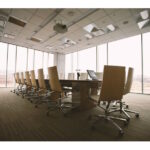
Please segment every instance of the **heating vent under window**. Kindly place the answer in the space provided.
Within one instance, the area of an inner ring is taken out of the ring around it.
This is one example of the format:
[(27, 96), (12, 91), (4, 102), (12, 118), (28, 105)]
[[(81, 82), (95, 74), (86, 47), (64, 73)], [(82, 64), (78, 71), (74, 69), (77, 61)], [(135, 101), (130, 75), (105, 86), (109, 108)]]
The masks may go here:
[(15, 24), (19, 26), (23, 27), (27, 24), (26, 23), (18, 19), (13, 17), (9, 17), (8, 21), (11, 23)]
[(36, 42), (41, 42), (41, 40), (33, 37), (32, 36), (30, 40)]

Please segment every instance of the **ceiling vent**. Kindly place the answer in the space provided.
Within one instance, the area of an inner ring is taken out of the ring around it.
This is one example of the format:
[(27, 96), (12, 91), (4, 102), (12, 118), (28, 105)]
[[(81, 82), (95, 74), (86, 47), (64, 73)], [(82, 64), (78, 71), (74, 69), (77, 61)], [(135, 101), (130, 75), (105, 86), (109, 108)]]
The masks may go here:
[(31, 39), (30, 40), (34, 42), (39, 42), (37, 43), (41, 42), (41, 39), (36, 39), (38, 38), (31, 37)]
[(16, 37), (13, 35), (5, 33), (4, 36), (5, 38), (14, 39)]
[(58, 33), (64, 33), (68, 31), (68, 30), (67, 26), (63, 24), (57, 23), (58, 24), (54, 25), (53, 30), (54, 28), (54, 32), (55, 31)]
[(8, 20), (9, 22), (19, 26), (23, 27), (27, 24), (21, 20), (18, 19), (11, 16), (10, 16)]

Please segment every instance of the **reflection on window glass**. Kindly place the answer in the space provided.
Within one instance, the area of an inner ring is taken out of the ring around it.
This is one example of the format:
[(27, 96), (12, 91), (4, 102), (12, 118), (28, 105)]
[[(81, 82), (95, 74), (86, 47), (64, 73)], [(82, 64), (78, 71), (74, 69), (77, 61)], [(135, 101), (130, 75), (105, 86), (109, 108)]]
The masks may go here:
[(104, 65), (107, 65), (107, 45), (105, 44), (101, 45), (98, 46), (97, 57), (97, 72), (103, 72)]
[(33, 63), (34, 59), (34, 50), (32, 49), (28, 49), (28, 66), (27, 70), (29, 71), (33, 70), (33, 65), (34, 61)]
[(7, 44), (3, 43), (0, 42), (0, 87), (6, 87), (6, 69), (7, 55)]
[(143, 34), (143, 89), (144, 87), (143, 92), (146, 93), (150, 94), (150, 32)]
[(17, 46), (17, 64), (16, 71), (19, 72), (25, 72), (26, 71), (27, 63), (27, 48)]
[(54, 54), (49, 53), (48, 63), (48, 67), (50, 67), (54, 65)]
[(65, 56), (65, 76), (66, 80), (68, 77), (68, 73), (71, 73), (72, 71), (72, 54), (68, 54), (66, 55)]
[(44, 75), (46, 79), (48, 76), (48, 53), (44, 52), (43, 61)]
[(40, 51), (36, 51), (35, 49), (35, 55), (34, 66), (36, 79), (38, 77), (37, 70), (41, 68), (43, 68), (43, 52)]
[(96, 47), (93, 47), (91, 48), (79, 51), (78, 54), (78, 60), (79, 62), (78, 61), (80, 71), (83, 72), (87, 72), (87, 70), (92, 70), (96, 71)]
[(108, 59), (109, 65), (113, 65), (126, 66), (126, 73), (129, 66), (134, 68), (134, 75), (133, 80), (132, 87), (131, 91), (140, 93), (142, 92), (141, 89), (141, 36), (139, 35), (137, 36), (136, 36), (124, 39), (109, 43), (109, 55)]
[(10, 45), (9, 43), (8, 48), (8, 65), (7, 69), (8, 67), (7, 74), (7, 87), (14, 87), (15, 83), (14, 77), (15, 69), (16, 55), (16, 46), (14, 45)]

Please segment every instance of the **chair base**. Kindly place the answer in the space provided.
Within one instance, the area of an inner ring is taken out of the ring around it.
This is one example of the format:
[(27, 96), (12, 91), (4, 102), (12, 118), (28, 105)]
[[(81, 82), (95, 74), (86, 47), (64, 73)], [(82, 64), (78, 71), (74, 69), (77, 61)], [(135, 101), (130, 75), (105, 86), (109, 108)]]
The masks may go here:
[(139, 117), (139, 112), (133, 111), (125, 108), (121, 106), (119, 107), (121, 108), (117, 108), (113, 110), (109, 111), (109, 113), (118, 112), (119, 110), (119, 112), (124, 114), (127, 118), (128, 122), (129, 121), (131, 117), (127, 112), (135, 114), (136, 117)]
[(119, 135), (123, 135), (124, 133), (123, 129), (113, 120), (116, 120), (123, 121), (125, 126), (126, 124), (127, 126), (127, 122), (128, 123), (126, 119), (121, 118), (112, 116), (104, 115), (95, 115), (94, 117), (98, 118), (99, 119), (95, 121), (92, 126), (92, 130), (93, 129), (96, 127), (94, 126), (101, 118), (107, 120), (105, 121), (109, 121), (112, 125), (113, 124), (114, 127), (119, 131)]

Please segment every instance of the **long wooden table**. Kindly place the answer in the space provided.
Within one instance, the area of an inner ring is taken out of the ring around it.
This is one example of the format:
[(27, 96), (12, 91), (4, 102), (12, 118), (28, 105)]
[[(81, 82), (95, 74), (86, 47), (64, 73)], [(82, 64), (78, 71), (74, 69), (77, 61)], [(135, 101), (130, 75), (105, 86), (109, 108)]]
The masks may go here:
[(92, 80), (60, 80), (62, 86), (71, 86), (72, 88), (72, 102), (79, 102), (80, 104), (80, 108), (81, 110), (85, 110), (95, 106), (95, 105), (89, 98), (90, 91), (93, 89), (96, 89), (101, 86), (102, 81), (98, 80), (100, 81)]
[[(79, 102), (80, 104), (80, 108), (81, 110), (85, 110), (95, 106), (93, 102), (92, 101), (91, 102), (89, 98), (90, 90), (92, 89), (96, 89), (101, 86), (102, 82), (101, 80), (71, 80), (61, 79), (60, 82), (62, 87), (72, 87), (72, 102)], [(47, 86), (48, 89), (49, 87), (49, 80), (47, 79), (45, 79), (45, 82)]]

